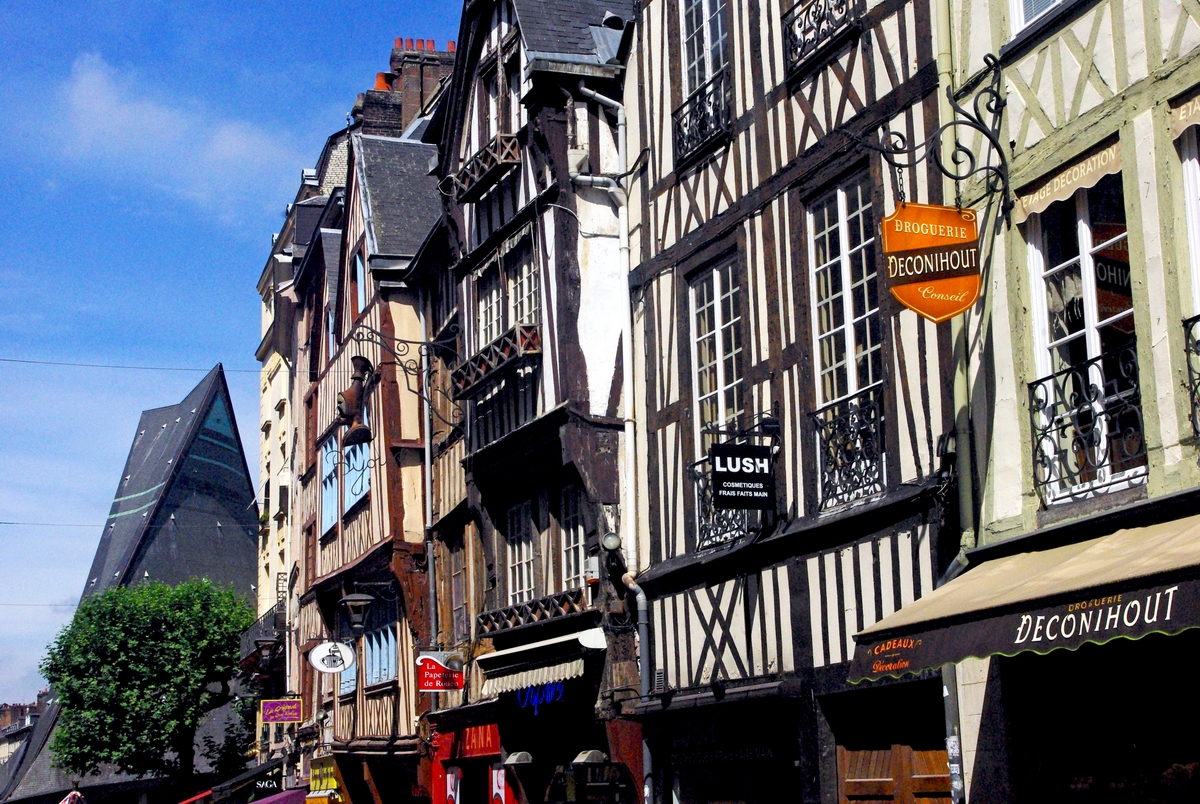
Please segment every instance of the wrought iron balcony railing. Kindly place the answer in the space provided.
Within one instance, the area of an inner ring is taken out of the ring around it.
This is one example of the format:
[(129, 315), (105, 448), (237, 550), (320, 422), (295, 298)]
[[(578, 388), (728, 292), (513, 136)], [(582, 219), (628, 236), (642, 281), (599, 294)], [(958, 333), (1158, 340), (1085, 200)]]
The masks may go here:
[(1029, 384), (1033, 458), (1034, 486), (1044, 504), (1066, 499), (1084, 497), (1126, 486), (1144, 474), (1147, 458), (1144, 434), (1136, 343), (1132, 342)]
[(498, 134), (466, 161), (454, 177), (456, 201), (460, 203), (476, 202), (504, 176), (521, 163), (520, 148), (516, 134)]
[(1200, 316), (1196, 316), (1183, 321), (1185, 353), (1187, 357), (1188, 377), (1191, 407), (1191, 421), (1194, 435), (1200, 439)]
[(829, 46), (833, 46), (842, 39), (842, 35), (850, 31), (855, 25), (852, 0), (802, 0), (783, 14), (782, 22), (785, 39), (785, 55), (787, 71), (793, 73), (803, 66), (816, 54)]
[(820, 464), (820, 508), (826, 510), (881, 492), (885, 486), (884, 457), (884, 419), (882, 385), (877, 384), (811, 413), (817, 435)]
[(711, 467), (707, 458), (691, 464), (690, 469), (695, 488), (698, 531), (696, 549), (700, 551), (737, 541), (747, 535), (752, 527), (760, 524), (761, 516), (759, 511), (740, 509), (723, 509), (715, 507), (713, 503), (713, 493), (711, 477)]
[(241, 655), (242, 660), (248, 658), (258, 650), (257, 642), (261, 640), (274, 640), (278, 638), (280, 633), (287, 628), (285, 601), (280, 601), (270, 608), (252, 625), (242, 633), (240, 641)]
[(685, 163), (715, 142), (732, 137), (732, 83), (727, 69), (722, 69), (690, 95), (686, 101), (673, 114), (675, 155), (677, 163)]
[(506, 631), (524, 627), (585, 612), (591, 608), (585, 597), (585, 589), (572, 589), (563, 592), (507, 607), (480, 613), (476, 619), (478, 635), (486, 637), (502, 631)]
[(451, 374), (451, 384), (454, 397), (460, 399), (470, 397), (481, 391), (488, 380), (501, 369), (516, 363), (526, 356), (541, 353), (540, 325), (535, 324), (517, 325), (501, 335), (474, 355), (461, 363)]

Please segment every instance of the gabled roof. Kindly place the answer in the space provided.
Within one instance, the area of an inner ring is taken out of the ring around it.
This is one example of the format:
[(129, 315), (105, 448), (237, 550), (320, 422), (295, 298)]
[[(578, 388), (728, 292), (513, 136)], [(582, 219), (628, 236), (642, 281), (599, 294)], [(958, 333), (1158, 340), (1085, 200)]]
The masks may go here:
[(630, 0), (512, 0), (517, 13), (522, 37), (531, 58), (539, 56), (565, 56), (600, 64), (607, 63), (615, 53), (609, 53), (605, 40), (605, 32), (597, 32), (598, 36), (593, 34), (592, 28), (601, 26), (608, 13), (615, 14), (624, 24), (635, 18), (636, 4)]
[(437, 152), (434, 147), (409, 139), (357, 134), (352, 137), (356, 176), (359, 182), (369, 251), (373, 255), (388, 257), (412, 257), (431, 227), (441, 215), (442, 207), (436, 179), (428, 175), (430, 160)]

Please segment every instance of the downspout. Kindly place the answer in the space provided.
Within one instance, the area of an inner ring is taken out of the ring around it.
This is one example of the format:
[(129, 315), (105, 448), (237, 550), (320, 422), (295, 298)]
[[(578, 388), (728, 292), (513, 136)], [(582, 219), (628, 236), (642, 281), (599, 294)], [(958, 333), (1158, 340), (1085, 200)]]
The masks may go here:
[[(632, 336), (633, 330), (631, 301), (626, 300), (621, 325), (624, 438), (625, 442), (623, 467), (622, 506), (620, 521), (621, 541), (626, 551), (632, 549), (635, 567), (637, 559), (635, 532), (636, 524), (636, 493), (634, 482), (636, 467), (636, 444)], [(617, 178), (579, 175), (572, 164), (569, 168), (571, 181), (576, 185), (605, 188), (618, 206), (618, 245), (623, 276), (628, 278), (631, 268), (628, 213), (628, 194)], [(650, 687), (648, 652), (649, 646), (648, 603), (644, 592), (634, 579), (634, 572), (627, 572), (622, 578), (623, 583), (636, 597), (639, 661), (639, 690), (642, 701), (648, 698)], [(625, 105), (590, 89), (581, 80), (577, 88), (581, 95), (615, 111), (617, 116), (618, 161), (617, 174), (623, 180), (628, 172), (627, 125)], [(643, 804), (655, 804), (652, 758), (648, 744), (643, 737), (642, 743), (643, 763)]]
[[(438, 623), (435, 565), (435, 554), (432, 523), (432, 445), (431, 374), (429, 347), (426, 343), (422, 348), (422, 392), (421, 397), (424, 409), (424, 512), (427, 578), (429, 586), (428, 597), (430, 628), (430, 646), (437, 649)], [(426, 311), (426, 292), (422, 285), (418, 302), (419, 325), (423, 338), (428, 338)], [(438, 711), (438, 693), (431, 693), (430, 698), (431, 711)]]
[[(954, 367), (953, 396), (955, 415), (955, 455), (960, 533), (960, 550), (939, 585), (960, 573), (966, 566), (965, 550), (975, 546), (976, 538), (975, 529), (969, 399), (969, 354), (965, 314), (951, 318), (951, 335)], [(961, 804), (966, 798), (965, 781), (962, 757), (960, 707), (956, 663), (942, 665), (941, 673), (946, 741), (953, 804)], [(937, 0), (936, 29), (939, 117), (943, 125), (953, 119), (955, 113), (950, 104), (949, 95), (953, 87), (952, 0)], [(943, 157), (948, 157), (952, 144), (944, 138), (940, 144)]]

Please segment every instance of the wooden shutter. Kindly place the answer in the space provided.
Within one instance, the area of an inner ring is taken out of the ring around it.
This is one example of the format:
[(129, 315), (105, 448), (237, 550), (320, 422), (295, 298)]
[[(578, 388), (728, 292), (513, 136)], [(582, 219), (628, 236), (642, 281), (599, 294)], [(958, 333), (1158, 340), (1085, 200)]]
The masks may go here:
[(945, 750), (916, 750), (906, 745), (893, 745), (885, 749), (850, 750), (842, 746), (837, 746), (837, 755), (840, 804), (872, 804), (888, 802), (899, 804), (951, 804), (948, 756)]

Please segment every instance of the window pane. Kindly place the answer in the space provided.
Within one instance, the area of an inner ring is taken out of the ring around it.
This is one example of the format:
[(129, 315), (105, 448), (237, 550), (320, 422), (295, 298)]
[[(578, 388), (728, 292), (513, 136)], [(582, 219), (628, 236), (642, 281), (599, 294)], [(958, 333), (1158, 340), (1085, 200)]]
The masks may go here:
[(1045, 281), (1049, 337), (1052, 342), (1081, 331), (1084, 326), (1084, 308), (1083, 289), (1079, 263), (1075, 263), (1047, 277)]
[(1041, 222), (1043, 246), (1044, 269), (1049, 271), (1066, 262), (1079, 256), (1076, 206), (1074, 198), (1052, 204), (1041, 216)]

